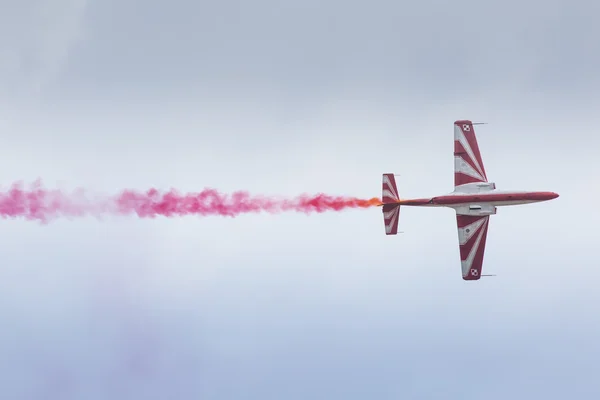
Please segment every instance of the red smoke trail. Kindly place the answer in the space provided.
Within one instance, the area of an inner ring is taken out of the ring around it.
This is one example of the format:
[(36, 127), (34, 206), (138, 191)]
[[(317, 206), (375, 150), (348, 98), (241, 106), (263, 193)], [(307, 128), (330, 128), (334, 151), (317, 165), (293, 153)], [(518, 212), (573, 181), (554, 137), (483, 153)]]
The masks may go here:
[(58, 190), (45, 190), (40, 182), (36, 182), (29, 190), (23, 189), (22, 184), (15, 184), (7, 191), (0, 191), (0, 214), (3, 218), (18, 217), (45, 222), (58, 217), (70, 217), (135, 214), (143, 218), (153, 218), (157, 216), (170, 217), (192, 215), (217, 215), (234, 217), (240, 214), (265, 212), (270, 213), (291, 212), (320, 213), (328, 211), (339, 211), (349, 208), (366, 208), (382, 204), (379, 198), (364, 199), (344, 196), (332, 196), (323, 194), (313, 195), (302, 195), (291, 198), (281, 198), (251, 195), (243, 191), (238, 191), (228, 195), (213, 189), (206, 189), (198, 193), (190, 193), (182, 194), (173, 189), (167, 192), (161, 192), (156, 189), (151, 189), (146, 192), (126, 190), (115, 196), (92, 196), (81, 190), (70, 193)]

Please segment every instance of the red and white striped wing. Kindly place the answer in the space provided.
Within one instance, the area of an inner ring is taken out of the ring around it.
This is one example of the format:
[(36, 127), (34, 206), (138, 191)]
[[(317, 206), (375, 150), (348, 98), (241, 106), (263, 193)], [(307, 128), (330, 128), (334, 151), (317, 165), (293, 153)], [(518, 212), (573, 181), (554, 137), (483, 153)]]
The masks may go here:
[(487, 178), (483, 162), (472, 122), (468, 120), (460, 120), (454, 122), (454, 138), (455, 176), (455, 187), (470, 183), (487, 182)]
[(462, 275), (464, 280), (478, 280), (481, 276), (483, 262), (489, 222), (489, 216), (471, 216), (457, 215), (457, 223), (460, 253), (462, 269)]

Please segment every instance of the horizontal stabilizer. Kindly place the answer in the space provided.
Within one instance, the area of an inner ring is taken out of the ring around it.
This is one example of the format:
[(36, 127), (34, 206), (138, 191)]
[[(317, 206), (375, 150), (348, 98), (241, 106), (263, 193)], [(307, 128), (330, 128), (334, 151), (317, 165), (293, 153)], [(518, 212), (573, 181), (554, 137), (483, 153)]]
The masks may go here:
[(400, 200), (394, 174), (390, 173), (386, 173), (388, 174), (383, 174), (382, 181), (382, 203), (386, 204), (387, 203), (396, 203)]
[(396, 235), (398, 232), (398, 228), (400, 208), (400, 204), (384, 204), (382, 208), (384, 220), (385, 228), (386, 235)]
[(400, 204), (398, 204), (400, 200), (394, 174), (390, 173), (382, 175), (382, 201), (383, 205), (382, 209), (384, 220), (386, 235), (396, 235), (398, 232), (398, 227), (400, 208)]

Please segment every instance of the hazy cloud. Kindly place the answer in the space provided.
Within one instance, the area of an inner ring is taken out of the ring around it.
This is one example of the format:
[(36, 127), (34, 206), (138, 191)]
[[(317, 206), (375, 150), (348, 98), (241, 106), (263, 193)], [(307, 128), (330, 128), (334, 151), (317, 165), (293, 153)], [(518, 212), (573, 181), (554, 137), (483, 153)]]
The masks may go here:
[(596, 3), (563, 1), (489, 4), (474, 1), (422, 3), (314, 1), (136, 2), (126, 0), (82, 3), (50, 2), (8, 7), (0, 18), (3, 28), (1, 85), (3, 89), (1, 180), (3, 189), (15, 181), (42, 178), (48, 187), (85, 188), (106, 193), (151, 187), (198, 191), (207, 186), (226, 191), (246, 189), (254, 193), (291, 195), (320, 192), (366, 196), (379, 196), (383, 172), (396, 172), (402, 197), (433, 195), (452, 191), (452, 121), (462, 117), (491, 123), (477, 129), (488, 176), (501, 188), (553, 190), (562, 197), (544, 204), (500, 209), (490, 222), (484, 269), (499, 276), (468, 285), (461, 280), (455, 221), (453, 210), (402, 208), (400, 224), (406, 234), (385, 238), (380, 209), (318, 215), (251, 215), (234, 218), (63, 220), (44, 226), (17, 220), (3, 220), (0, 236), (0, 321), (0, 397), (10, 399), (304, 399), (423, 398), (592, 397), (600, 392), (595, 376), (600, 320), (592, 307), (598, 300), (596, 242), (600, 213), (594, 203), (600, 171), (597, 106)]
[(83, 38), (82, 23), (88, 0), (25, 0), (16, 2), (7, 2), (2, 8), (0, 19), (0, 57), (2, 61), (0, 72), (0, 85), (3, 99), (14, 101), (36, 95), (55, 79), (68, 60), (69, 53), (73, 45)]

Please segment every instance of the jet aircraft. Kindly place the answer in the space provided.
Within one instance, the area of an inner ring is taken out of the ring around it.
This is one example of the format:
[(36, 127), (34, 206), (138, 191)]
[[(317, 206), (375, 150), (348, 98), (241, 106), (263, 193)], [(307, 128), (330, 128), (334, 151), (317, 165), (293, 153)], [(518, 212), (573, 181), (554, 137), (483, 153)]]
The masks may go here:
[(456, 120), (454, 124), (454, 192), (430, 198), (400, 199), (394, 175), (390, 173), (383, 174), (382, 183), (382, 209), (386, 235), (397, 235), (400, 206), (436, 207), (448, 207), (454, 209), (456, 213), (457, 228), (463, 279), (468, 281), (479, 280), (482, 275), (482, 268), (490, 216), (496, 214), (498, 207), (525, 204), (551, 200), (560, 196), (556, 193), (545, 191), (521, 191), (497, 190), (494, 182), (489, 182), (486, 173), (474, 129), (474, 123), (469, 120)]

